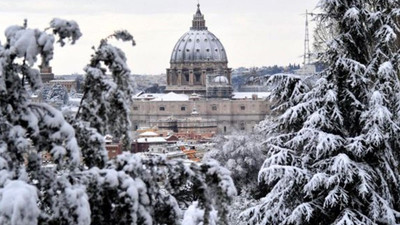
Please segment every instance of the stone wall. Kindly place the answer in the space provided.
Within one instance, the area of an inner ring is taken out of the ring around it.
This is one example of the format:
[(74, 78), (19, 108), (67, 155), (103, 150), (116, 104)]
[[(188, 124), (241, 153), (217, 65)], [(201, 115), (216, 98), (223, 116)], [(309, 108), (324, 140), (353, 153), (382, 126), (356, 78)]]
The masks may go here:
[(240, 130), (251, 131), (255, 125), (265, 118), (265, 114), (269, 114), (269, 103), (262, 99), (247, 99), (241, 100), (219, 99), (201, 99), (197, 101), (170, 101), (166, 102), (160, 101), (134, 101), (131, 113), (131, 120), (133, 129), (151, 126), (150, 121), (163, 120), (166, 118), (171, 116), (179, 118), (189, 118), (194, 108), (195, 107), (199, 117), (206, 119), (214, 119), (217, 121), (218, 133), (229, 133), (235, 130)]

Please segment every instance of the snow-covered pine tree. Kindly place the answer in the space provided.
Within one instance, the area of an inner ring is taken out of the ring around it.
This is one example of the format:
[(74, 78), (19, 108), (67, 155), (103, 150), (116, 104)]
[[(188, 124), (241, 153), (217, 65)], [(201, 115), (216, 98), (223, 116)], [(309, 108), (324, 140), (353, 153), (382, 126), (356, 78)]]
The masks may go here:
[[(339, 0), (327, 1), (323, 0), (318, 4), (322, 11), (321, 19), (328, 24), (333, 24), (337, 29), (337, 35), (327, 43), (328, 49), (320, 58), (328, 67), (310, 91), (305, 91), (296, 96), (276, 100), (284, 111), (276, 120), (274, 125), (265, 130), (271, 129), (273, 136), (267, 140), (268, 157), (259, 173), (259, 180), (268, 186), (268, 193), (257, 206), (243, 212), (251, 224), (400, 224), (400, 202), (399, 193), (400, 185), (398, 149), (400, 145), (399, 130), (399, 73), (399, 50), (395, 44), (399, 30), (400, 5), (398, 1), (386, 0)], [(275, 97), (279, 97), (280, 93), (275, 93)], [(292, 92), (292, 86), (287, 93)]]
[[(23, 26), (12, 26), (6, 29), (5, 33), (7, 40), (5, 44), (0, 46), (0, 190), (0, 224), (37, 224), (38, 222), (51, 221), (56, 217), (62, 220), (64, 215), (54, 214), (57, 209), (56, 205), (60, 203), (56, 196), (65, 195), (68, 190), (72, 192), (80, 188), (58, 189), (54, 186), (63, 176), (50, 169), (41, 166), (41, 154), (48, 152), (54, 160), (58, 169), (67, 170), (74, 170), (80, 162), (80, 153), (72, 127), (66, 122), (60, 112), (46, 104), (34, 104), (29, 102), (29, 97), (25, 87), (26, 82), (35, 91), (41, 86), (39, 71), (32, 68), (36, 62), (39, 55), (42, 59), (41, 66), (47, 66), (53, 55), (53, 45), (55, 37), (51, 34), (35, 29), (29, 29), (26, 22)], [(64, 38), (70, 38), (73, 42), (81, 36), (78, 25), (73, 21), (67, 21), (59, 19), (52, 19), (49, 29), (60, 38), (59, 43), (64, 43)], [(68, 211), (73, 211), (80, 204), (86, 204), (83, 198), (62, 207)], [(75, 215), (76, 220), (86, 220), (90, 215)], [(65, 219), (72, 218), (70, 213)], [(63, 184), (68, 186), (68, 182)]]
[[(119, 138), (123, 138), (124, 148), (128, 149), (130, 142), (130, 119), (129, 117), (131, 98), (133, 91), (130, 71), (126, 63), (125, 53), (118, 48), (108, 43), (108, 39), (115, 38), (119, 40), (132, 42), (133, 47), (135, 44), (133, 37), (130, 33), (124, 30), (122, 31), (117, 31), (105, 39), (101, 40), (99, 47), (95, 49), (95, 53), (92, 57), (90, 63), (85, 67), (86, 77), (83, 86), (84, 95), (78, 112), (76, 118), (88, 122), (90, 126), (97, 129), (99, 133), (103, 135), (110, 134)], [(109, 76), (105, 73), (109, 71)]]

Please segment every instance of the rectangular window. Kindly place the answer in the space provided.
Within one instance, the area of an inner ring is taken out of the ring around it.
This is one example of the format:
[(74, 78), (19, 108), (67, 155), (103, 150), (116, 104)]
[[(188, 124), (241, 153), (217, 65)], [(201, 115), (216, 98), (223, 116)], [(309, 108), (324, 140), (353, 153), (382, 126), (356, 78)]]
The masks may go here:
[(181, 109), (181, 111), (186, 111), (186, 107), (182, 106)]
[(134, 106), (133, 109), (135, 111), (139, 110), (138, 109), (138, 106)]
[(212, 108), (213, 111), (216, 111), (217, 110), (217, 106), (215, 105), (213, 105)]
[(161, 111), (165, 111), (165, 107), (162, 106), (158, 109)]
[(241, 106), (240, 108), (241, 110), (245, 110), (245, 106)]
[(201, 80), (201, 73), (196, 73), (195, 76), (195, 82), (200, 82)]

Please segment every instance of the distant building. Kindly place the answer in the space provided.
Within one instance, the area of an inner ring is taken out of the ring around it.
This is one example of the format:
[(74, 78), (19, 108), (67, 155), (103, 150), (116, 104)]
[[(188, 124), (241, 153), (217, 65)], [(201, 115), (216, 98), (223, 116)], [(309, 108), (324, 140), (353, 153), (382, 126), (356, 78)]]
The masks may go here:
[(56, 80), (52, 79), (54, 80), (49, 81), (49, 84), (54, 85), (58, 84), (64, 87), (70, 92), (72, 90), (76, 90), (77, 88), (77, 84), (76, 80)]
[[(185, 93), (190, 94), (195, 93), (206, 96), (208, 86), (213, 85), (215, 81), (225, 86), (223, 95), (217, 94), (218, 90), (212, 89), (207, 96), (212, 97), (229, 97), (232, 91), (231, 84), (231, 69), (227, 67), (228, 61), (225, 49), (221, 42), (214, 34), (210, 32), (206, 26), (206, 22), (203, 15), (200, 10), (199, 4), (192, 21), (192, 26), (189, 31), (184, 34), (177, 42), (172, 52), (170, 62), (170, 67), (167, 71), (167, 83), (166, 92)], [(218, 76), (219, 78), (215, 80)]]
[(164, 146), (168, 143), (166, 139), (162, 137), (141, 137), (143, 138), (138, 138), (132, 145), (132, 152), (136, 153), (140, 152), (144, 152), (148, 151), (150, 147), (161, 146), (159, 147)]
[(204, 17), (198, 4), (197, 10), (193, 17), (192, 26), (178, 41), (172, 51), (170, 62), (170, 66), (167, 70), (167, 85), (165, 94), (155, 93), (140, 93), (133, 97), (133, 104), (131, 114), (131, 120), (134, 130), (144, 127), (151, 127), (156, 126), (162, 129), (174, 130), (180, 138), (185, 136), (195, 138), (209, 137), (217, 133), (229, 133), (235, 130), (251, 131), (255, 125), (265, 118), (265, 115), (269, 113), (269, 103), (264, 99), (270, 94), (266, 92), (251, 93), (233, 92), (231, 80), (231, 70), (228, 66), (228, 60), (226, 51), (219, 39), (207, 29)]
[(115, 158), (120, 154), (122, 154), (122, 150), (121, 146), (119, 142), (120, 141), (115, 139), (110, 135), (106, 135), (104, 136), (105, 146), (108, 153), (108, 158), (111, 159)]
[(54, 80), (54, 74), (52, 72), (52, 67), (48, 66), (47, 67), (41, 66), (40, 69), (40, 74), (42, 81), (42, 83), (47, 83), (51, 81), (52, 80)]

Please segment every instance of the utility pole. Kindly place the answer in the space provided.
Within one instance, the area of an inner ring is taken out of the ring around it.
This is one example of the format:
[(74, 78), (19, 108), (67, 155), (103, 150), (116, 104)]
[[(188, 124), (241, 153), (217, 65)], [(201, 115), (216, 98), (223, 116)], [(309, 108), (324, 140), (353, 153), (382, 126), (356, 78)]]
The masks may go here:
[(303, 65), (311, 64), (310, 63), (310, 55), (309, 38), (309, 33), (308, 18), (308, 14), (309, 14), (307, 10), (306, 9), (306, 14), (305, 29), (305, 33), (304, 48)]

